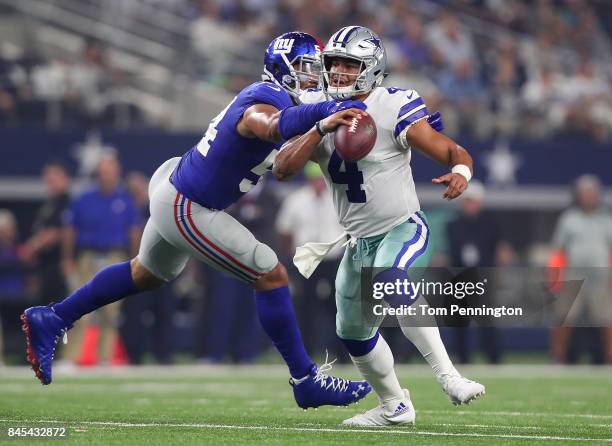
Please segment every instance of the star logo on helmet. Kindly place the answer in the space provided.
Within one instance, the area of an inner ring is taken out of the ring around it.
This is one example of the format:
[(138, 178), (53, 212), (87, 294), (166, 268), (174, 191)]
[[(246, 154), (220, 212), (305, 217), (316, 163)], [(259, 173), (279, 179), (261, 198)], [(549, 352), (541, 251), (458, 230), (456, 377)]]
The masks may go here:
[(381, 42), (380, 39), (374, 36), (370, 37), (372, 38), (366, 39), (365, 40), (365, 41), (370, 43), (378, 48), (379, 47), (381, 46)]
[(373, 36), (371, 38), (367, 39), (365, 39), (358, 44), (359, 48), (371, 50), (375, 51), (381, 48), (380, 41), (381, 40)]

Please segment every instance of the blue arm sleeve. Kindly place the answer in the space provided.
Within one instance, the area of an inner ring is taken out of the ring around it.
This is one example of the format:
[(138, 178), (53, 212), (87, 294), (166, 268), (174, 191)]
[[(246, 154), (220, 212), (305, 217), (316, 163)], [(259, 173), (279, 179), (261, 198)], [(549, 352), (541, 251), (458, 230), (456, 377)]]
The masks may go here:
[(262, 103), (271, 105), (282, 111), (279, 121), (279, 130), (284, 140), (289, 139), (294, 136), (305, 133), (318, 121), (328, 116), (329, 110), (337, 104), (333, 101), (329, 101), (313, 104), (295, 106), (287, 92), (277, 85), (267, 82), (260, 82), (250, 86), (241, 93), (245, 98), (243, 108), (245, 109), (254, 104)]
[(295, 136), (303, 134), (309, 130), (320, 120), (328, 116), (329, 109), (335, 105), (334, 101), (320, 102), (322, 103), (300, 105), (286, 108), (282, 111), (279, 120), (279, 131), (283, 139), (287, 140)]
[(279, 131), (283, 139), (287, 140), (295, 136), (306, 133), (309, 130), (320, 120), (325, 118), (337, 112), (351, 108), (357, 108), (363, 110), (367, 108), (366, 104), (360, 101), (354, 100), (350, 100), (337, 103), (333, 100), (312, 104), (308, 104), (285, 108), (281, 113), (279, 120)]

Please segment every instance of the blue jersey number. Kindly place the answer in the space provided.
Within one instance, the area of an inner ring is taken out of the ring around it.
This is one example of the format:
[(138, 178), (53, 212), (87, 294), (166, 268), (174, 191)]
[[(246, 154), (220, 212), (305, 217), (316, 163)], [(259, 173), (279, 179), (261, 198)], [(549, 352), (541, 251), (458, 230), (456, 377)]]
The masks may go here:
[[(362, 171), (358, 170), (357, 162), (347, 162), (342, 160), (339, 156), (335, 150), (331, 156), (328, 166), (328, 171), (332, 181), (336, 184), (345, 184), (349, 186), (346, 192), (348, 201), (352, 203), (366, 203), (366, 192), (360, 188), (364, 181), (364, 180)], [(344, 172), (340, 171), (343, 163), (345, 167)]]

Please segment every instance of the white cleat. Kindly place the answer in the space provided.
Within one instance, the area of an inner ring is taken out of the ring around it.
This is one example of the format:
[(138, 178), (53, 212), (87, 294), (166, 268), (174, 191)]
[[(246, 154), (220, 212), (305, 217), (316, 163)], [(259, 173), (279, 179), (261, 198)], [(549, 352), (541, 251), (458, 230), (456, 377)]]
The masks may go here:
[(403, 389), (405, 398), (397, 403), (395, 410), (392, 412), (388, 411), (382, 406), (378, 406), (363, 413), (354, 416), (341, 422), (343, 425), (354, 426), (384, 426), (399, 425), (414, 424), (416, 415), (414, 407), (410, 399), (409, 393), (407, 389)]
[(440, 377), (439, 381), (444, 391), (448, 396), (453, 405), (468, 404), (476, 398), (485, 394), (485, 387), (479, 383), (468, 379), (458, 374), (445, 374)]

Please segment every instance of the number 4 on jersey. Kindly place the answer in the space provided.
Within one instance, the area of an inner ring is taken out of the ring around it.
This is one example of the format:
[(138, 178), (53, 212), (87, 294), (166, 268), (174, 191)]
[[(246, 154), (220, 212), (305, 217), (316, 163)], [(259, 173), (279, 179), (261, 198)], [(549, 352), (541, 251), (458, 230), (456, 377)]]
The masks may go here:
[[(346, 162), (341, 159), (335, 150), (331, 155), (331, 156), (328, 166), (328, 170), (331, 180), (336, 184), (345, 184), (349, 187), (346, 192), (348, 201), (352, 203), (366, 203), (366, 192), (360, 188), (364, 181), (364, 180), (362, 171), (358, 170), (357, 162)], [(345, 167), (344, 171), (340, 171), (343, 163)]]

